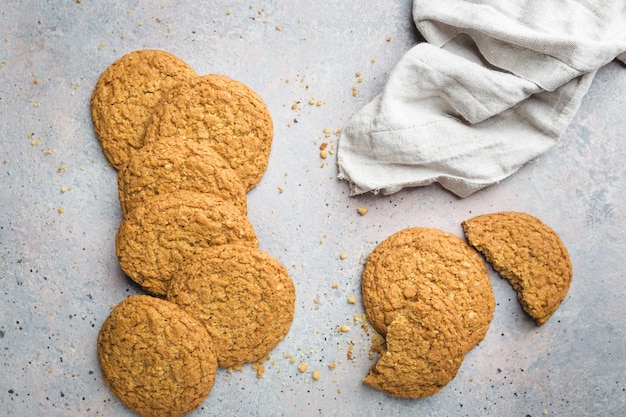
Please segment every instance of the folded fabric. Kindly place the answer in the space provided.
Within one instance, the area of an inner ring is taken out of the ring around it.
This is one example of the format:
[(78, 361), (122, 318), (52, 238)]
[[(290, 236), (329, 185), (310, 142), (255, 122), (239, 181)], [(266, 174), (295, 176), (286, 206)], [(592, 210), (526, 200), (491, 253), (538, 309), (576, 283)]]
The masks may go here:
[(528, 0), (513, 2), (506, 0), (465, 1), (461, 0), (413, 0), (413, 16), (417, 27), (427, 41), (410, 49), (392, 71), (382, 93), (352, 117), (340, 136), (338, 150), (339, 178), (348, 181), (351, 195), (372, 192), (394, 193), (405, 187), (422, 186), (437, 182), (461, 198), (506, 178), (530, 160), (548, 151), (558, 140), (573, 118), (598, 69), (617, 57), (626, 62), (626, 5), (622, 0), (589, 2), (582, 0)]

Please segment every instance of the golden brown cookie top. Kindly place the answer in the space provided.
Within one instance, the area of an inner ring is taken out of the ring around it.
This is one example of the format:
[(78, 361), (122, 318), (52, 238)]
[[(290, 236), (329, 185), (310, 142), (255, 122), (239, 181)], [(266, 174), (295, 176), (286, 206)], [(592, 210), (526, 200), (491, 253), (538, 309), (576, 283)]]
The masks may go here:
[(572, 278), (572, 267), (568, 251), (556, 232), (535, 217), (523, 212), (500, 212), (477, 216), (462, 223), (465, 234), (470, 244), (483, 254), (501, 276), (509, 280), (515, 290), (524, 310), (540, 325), (544, 324), (559, 306), (567, 294)]
[(197, 408), (209, 394), (214, 384), (217, 368), (214, 345), (208, 333), (203, 325), (173, 303), (145, 295), (129, 297), (117, 305), (104, 322), (99, 332), (97, 350), (104, 380), (116, 396), (134, 412), (146, 417), (181, 416)]
[(127, 54), (112, 63), (101, 75), (94, 88), (91, 98), (91, 113), (95, 131), (101, 143), (104, 153), (108, 160), (115, 168), (120, 169), (126, 164), (131, 153), (142, 146), (146, 126), (149, 121), (154, 107), (161, 97), (163, 93), (182, 81), (197, 77), (195, 71), (186, 63), (169, 52), (157, 50), (139, 50)]
[(484, 338), (495, 309), (495, 300), (485, 265), (479, 254), (462, 240), (452, 234), (435, 229), (414, 227), (402, 230), (388, 237), (375, 248), (366, 262), (362, 276), (362, 289), (363, 303), (367, 317), (375, 329), (384, 336), (387, 332), (387, 328), (395, 318), (398, 312), (403, 310), (408, 303), (420, 300), (425, 283), (435, 283), (455, 305), (463, 328), (464, 353), (468, 351)]
[(462, 336), (463, 330), (454, 305), (435, 284), (427, 284), (422, 291), (423, 297), (416, 301), (408, 303), (406, 307), (396, 315), (387, 328), (386, 347), (377, 361), (362, 381), (370, 387), (384, 391), (393, 396), (408, 398), (420, 398), (435, 394), (455, 377), (463, 360)]
[(123, 213), (125, 216), (144, 200), (154, 195), (181, 190), (209, 193), (230, 201), (247, 213), (246, 191), (240, 179), (232, 168), (205, 142), (187, 141), (182, 141), (175, 138), (167, 138), (148, 144), (132, 154), (127, 165), (118, 172), (118, 180), (119, 198)]
[(184, 263), (172, 280), (167, 296), (168, 300), (175, 303), (205, 324), (216, 345), (219, 366), (228, 367), (264, 359), (277, 344), (287, 333), (293, 320), (295, 307), (295, 287), (285, 267), (273, 257), (259, 249), (237, 245), (222, 245), (201, 251)]
[(228, 243), (240, 243), (247, 246), (258, 247), (258, 241), (251, 223), (242, 211), (231, 203), (209, 194), (189, 191), (177, 191), (151, 197), (131, 212), (121, 224), (116, 236), (116, 252), (122, 269), (131, 279), (139, 284), (147, 291), (156, 295), (165, 295), (172, 275), (180, 266), (182, 262), (201, 249)]
[(156, 106), (152, 119), (144, 138), (144, 145), (165, 138), (175, 137), (184, 140), (206, 141), (223, 157), (238, 174), (247, 190), (251, 189), (259, 182), (267, 167), (273, 136), (273, 123), (268, 108), (260, 96), (245, 84), (222, 75), (211, 74), (192, 79), (169, 91)]

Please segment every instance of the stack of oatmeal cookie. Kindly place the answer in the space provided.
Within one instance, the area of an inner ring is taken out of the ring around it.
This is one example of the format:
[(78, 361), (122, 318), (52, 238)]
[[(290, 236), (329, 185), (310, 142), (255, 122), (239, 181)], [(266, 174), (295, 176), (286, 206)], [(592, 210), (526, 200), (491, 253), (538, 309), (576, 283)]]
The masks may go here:
[[(116, 253), (123, 271), (146, 291), (147, 295), (129, 297), (117, 306), (102, 326), (98, 341), (98, 351), (104, 379), (113, 391), (128, 407), (142, 415), (182, 415), (198, 407), (209, 393), (215, 380), (216, 366), (227, 367), (265, 360), (270, 352), (286, 335), (293, 320), (295, 305), (295, 288), (285, 266), (261, 249), (253, 227), (247, 216), (247, 192), (256, 186), (266, 170), (273, 138), (272, 118), (262, 98), (245, 84), (222, 75), (197, 75), (190, 66), (170, 53), (157, 50), (139, 50), (123, 56), (105, 70), (95, 86), (90, 103), (94, 127), (108, 161), (118, 170), (119, 199), (124, 218), (116, 235)], [(177, 387), (200, 386), (193, 390), (171, 388), (173, 381)]]

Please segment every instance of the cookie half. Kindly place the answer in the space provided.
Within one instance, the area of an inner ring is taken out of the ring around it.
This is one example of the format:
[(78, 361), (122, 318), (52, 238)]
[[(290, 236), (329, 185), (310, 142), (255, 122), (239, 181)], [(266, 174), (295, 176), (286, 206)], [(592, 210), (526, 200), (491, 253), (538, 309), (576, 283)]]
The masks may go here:
[(184, 263), (172, 280), (167, 296), (168, 300), (178, 305), (205, 325), (216, 344), (218, 363), (222, 368), (263, 360), (269, 353), (287, 334), (293, 320), (295, 307), (295, 287), (285, 267), (273, 257), (259, 249), (237, 245), (222, 245), (201, 251)]
[(518, 212), (501, 212), (481, 215), (463, 222), (462, 226), (469, 243), (484, 255), (486, 259), (500, 275), (510, 281), (524, 310), (540, 325), (544, 324), (557, 309), (566, 296), (572, 279), (572, 266), (568, 251), (557, 233), (537, 218), (526, 213)]
[(160, 101), (156, 107), (151, 121), (144, 138), (144, 144), (167, 138), (208, 142), (218, 154), (223, 157), (238, 174), (248, 192), (259, 182), (267, 168), (273, 137), (273, 122), (268, 109), (261, 97), (247, 85), (222, 75), (210, 74), (188, 81), (169, 91)]
[(423, 296), (420, 300), (410, 303), (396, 315), (387, 328), (386, 347), (376, 363), (362, 381), (373, 388), (384, 391), (393, 396), (408, 398), (421, 398), (435, 394), (455, 377), (464, 357), (462, 342), (462, 326), (454, 306), (436, 286), (426, 286), (423, 291)]
[(463, 328), (462, 335), (464, 353), (471, 349), (484, 338), (493, 316), (495, 301), (491, 285), (484, 262), (479, 254), (461, 239), (449, 233), (429, 228), (407, 228), (392, 235), (379, 244), (373, 251), (366, 262), (362, 276), (362, 298), (365, 311), (369, 321), (376, 330), (383, 335), (387, 335), (387, 328), (400, 312), (409, 304), (420, 300), (426, 284), (435, 283), (456, 307)]
[(132, 152), (142, 146), (146, 126), (150, 119), (154, 107), (164, 93), (182, 81), (197, 77), (195, 71), (186, 63), (171, 53), (159, 50), (139, 50), (127, 54), (112, 63), (101, 75), (94, 88), (91, 98), (91, 114), (95, 131), (108, 161), (117, 169), (123, 168)]
[(208, 247), (230, 243), (239, 243), (247, 246), (258, 247), (258, 241), (251, 223), (242, 211), (231, 203), (209, 194), (185, 191), (155, 195), (148, 199), (129, 214), (121, 223), (116, 236), (116, 253), (123, 271), (147, 291), (155, 295), (166, 295), (172, 275), (184, 261), (200, 250)]
[(117, 305), (104, 322), (99, 332), (97, 348), (103, 379), (117, 397), (132, 410), (142, 416), (181, 416), (199, 407), (212, 390), (215, 381), (217, 366), (214, 344), (204, 326), (175, 304), (156, 298), (144, 295), (129, 297)]
[(246, 190), (236, 172), (206, 143), (193, 141), (181, 141), (176, 138), (168, 138), (147, 145), (132, 154), (127, 165), (118, 172), (118, 181), (119, 199), (124, 217), (146, 199), (155, 195), (181, 190), (209, 193), (231, 202), (247, 214)]

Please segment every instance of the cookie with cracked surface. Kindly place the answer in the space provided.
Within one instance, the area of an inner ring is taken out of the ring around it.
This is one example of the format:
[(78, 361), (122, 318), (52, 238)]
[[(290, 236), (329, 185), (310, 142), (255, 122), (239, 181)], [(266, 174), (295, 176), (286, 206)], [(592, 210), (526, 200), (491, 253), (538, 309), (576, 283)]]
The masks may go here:
[(265, 252), (255, 248), (238, 245), (222, 245), (201, 251), (185, 262), (174, 275), (167, 296), (168, 300), (177, 304), (205, 325), (216, 344), (218, 365), (222, 367), (229, 367), (264, 359), (287, 334), (293, 321), (295, 306), (295, 287), (285, 267), (277, 260)]
[(181, 416), (199, 407), (211, 391), (216, 378), (217, 364), (214, 343), (203, 325), (175, 304), (147, 295), (129, 296), (116, 306), (104, 322), (99, 332), (97, 344), (98, 357), (104, 380), (114, 394), (129, 408), (144, 417)]
[(435, 283), (455, 305), (463, 327), (462, 336), (464, 352), (469, 351), (484, 338), (493, 316), (495, 301), (490, 280), (484, 263), (480, 255), (463, 240), (449, 233), (437, 229), (413, 227), (401, 230), (390, 236), (379, 244), (371, 253), (365, 265), (362, 276), (362, 300), (367, 317), (375, 330), (384, 335), (397, 313), (405, 308), (407, 304), (420, 299), (424, 283)]
[(107, 159), (117, 170), (123, 167), (134, 150), (142, 146), (146, 126), (149, 121), (154, 107), (164, 93), (182, 81), (197, 77), (195, 71), (186, 63), (169, 52), (158, 50), (137, 50), (123, 56), (111, 64), (100, 76), (93, 90), (90, 103), (92, 119), (95, 131)]
[(230, 165), (238, 174), (248, 192), (259, 182), (267, 168), (273, 137), (273, 122), (266, 104), (258, 94), (245, 84), (222, 75), (211, 74), (202, 76), (181, 84), (167, 93), (156, 106), (144, 139), (144, 145), (164, 138), (174, 137), (184, 140), (204, 141), (210, 144)]
[(567, 249), (556, 232), (534, 216), (520, 212), (500, 212), (480, 215), (461, 223), (468, 242), (484, 255), (486, 259), (500, 275), (510, 281), (524, 310), (540, 325), (544, 324), (558, 308), (567, 295), (572, 278), (572, 265)]
[(245, 246), (258, 247), (258, 241), (253, 226), (244, 213), (230, 202), (209, 194), (189, 191), (177, 191), (151, 197), (130, 213), (121, 223), (116, 236), (116, 253), (123, 271), (149, 293), (162, 296), (166, 294), (172, 274), (177, 270), (183, 261), (203, 248), (230, 243), (240, 243)]
[(406, 307), (396, 315), (387, 328), (386, 345), (378, 360), (363, 379), (363, 382), (373, 388), (384, 391), (393, 396), (408, 398), (420, 398), (433, 395), (455, 378), (464, 357), (462, 342), (462, 326), (454, 305), (437, 286), (431, 284), (423, 287), (422, 296), (418, 301), (408, 303)]
[(188, 141), (181, 141), (176, 138), (169, 138), (148, 144), (131, 155), (128, 164), (118, 172), (118, 192), (122, 211), (125, 216), (133, 210), (146, 199), (154, 195), (181, 190), (209, 193), (230, 201), (247, 213), (246, 190), (236, 173), (208, 144), (202, 142)]

